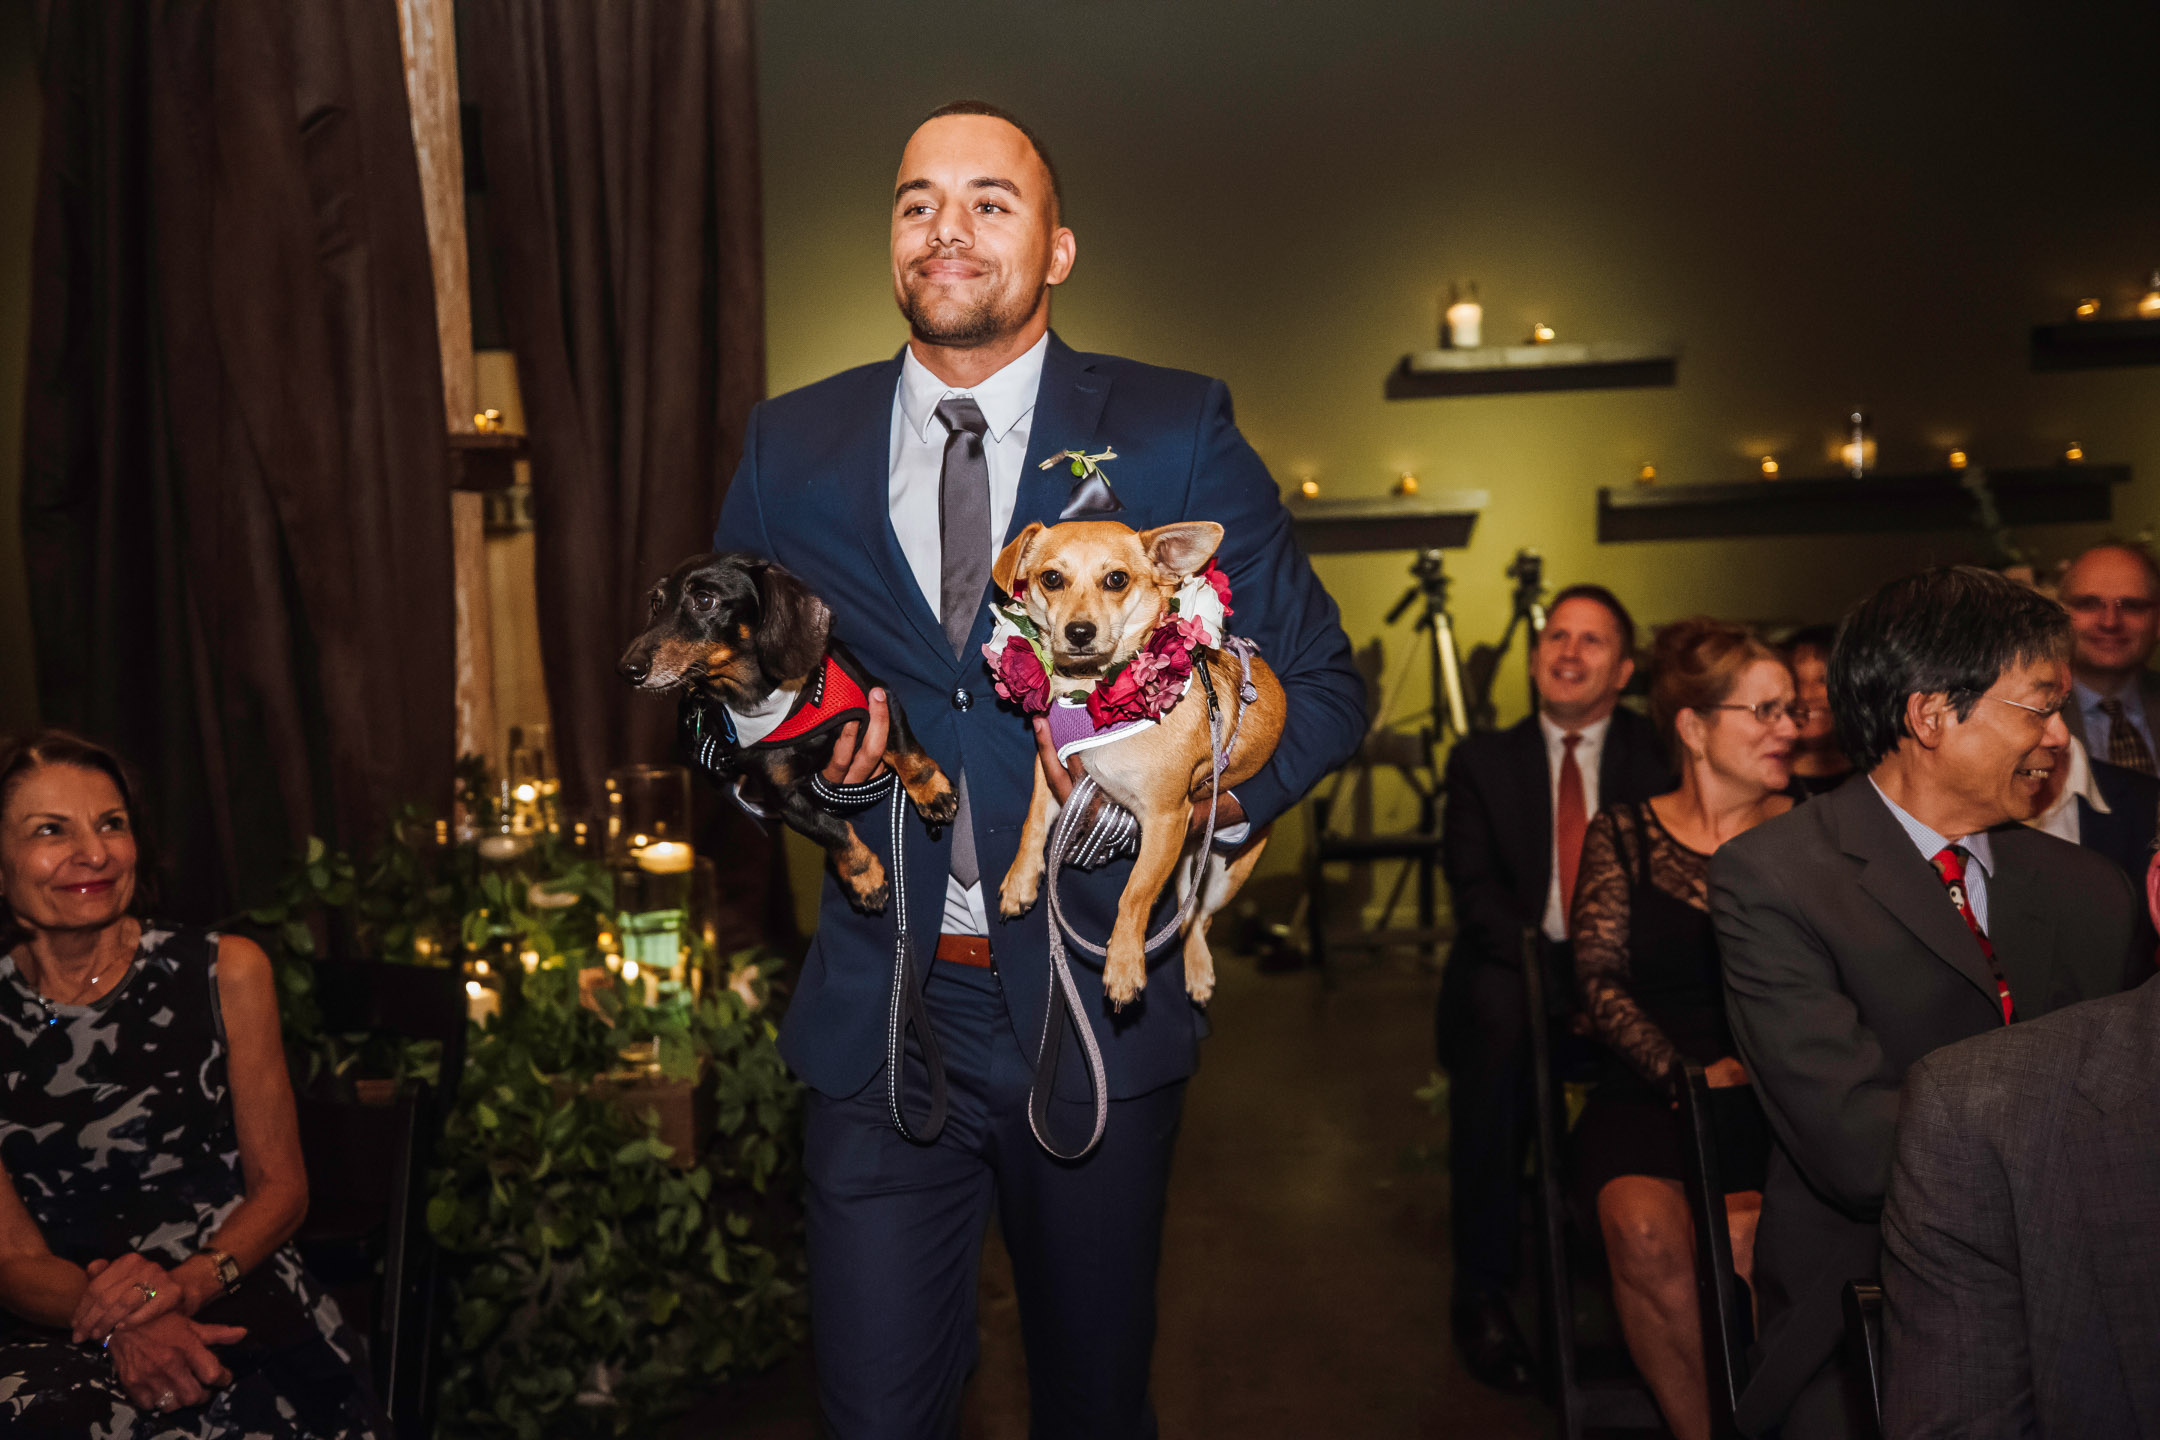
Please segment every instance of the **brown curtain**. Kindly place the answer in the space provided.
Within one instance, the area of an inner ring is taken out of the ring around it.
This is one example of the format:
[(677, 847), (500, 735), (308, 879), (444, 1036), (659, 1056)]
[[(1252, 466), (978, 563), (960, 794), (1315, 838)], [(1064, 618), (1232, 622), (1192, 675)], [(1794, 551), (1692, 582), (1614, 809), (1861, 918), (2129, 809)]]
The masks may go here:
[(42, 62), (45, 100), (26, 417), (24, 515), (44, 716), (111, 741), (146, 772), (148, 808), (175, 883), (168, 912), (211, 916), (255, 895), (308, 833), (365, 845), (399, 799), (444, 803), (451, 787), (453, 646), (445, 427), (428, 256), (394, 8), (383, 0), (311, 0), (298, 6), (215, 0), (50, 0)]
[[(673, 706), (630, 690), (613, 667), (644, 621), (643, 592), (683, 558), (708, 549), (721, 498), (740, 453), (747, 413), (764, 391), (762, 259), (751, 0), (612, 0), (606, 4), (544, 4), (529, 0), (468, 0), (461, 60), (479, 116), (489, 236), (504, 325), (516, 356), (530, 439), (543, 657), (567, 803), (591, 807), (610, 768), (633, 761), (673, 759)], [(722, 885), (736, 887), (736, 906), (768, 911), (749, 931), (775, 937), (792, 928), (777, 846), (725, 815), (700, 847), (722, 851)]]
[(530, 431), (543, 652), (565, 790), (572, 804), (592, 804), (611, 766), (672, 756), (672, 707), (633, 692), (615, 676), (614, 663), (643, 622), (643, 591), (684, 557), (707, 549), (749, 409), (762, 394), (764, 359), (754, 57), (749, 0), (613, 0), (607, 4), (542, 4), (527, 0), (471, 0), (462, 62), (479, 109), (492, 257)]

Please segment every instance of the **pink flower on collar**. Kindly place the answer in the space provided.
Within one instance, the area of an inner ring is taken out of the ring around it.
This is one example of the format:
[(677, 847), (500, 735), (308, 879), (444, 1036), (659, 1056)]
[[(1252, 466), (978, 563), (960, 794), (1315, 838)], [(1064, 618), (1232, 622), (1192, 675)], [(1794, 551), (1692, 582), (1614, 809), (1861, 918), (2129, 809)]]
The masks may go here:
[(1226, 574), (1212, 558), (1202, 576), (1215, 592), (1222, 605), (1224, 616), (1235, 614), (1230, 605), (1231, 595), (1231, 588)]
[(1001, 697), (1030, 713), (1040, 713), (1047, 710), (1049, 702), (1049, 679), (1034, 649), (1025, 638), (1016, 635), (1007, 637), (1002, 653), (993, 653), (992, 646), (984, 645), (984, 655), (990, 666), (995, 689)]

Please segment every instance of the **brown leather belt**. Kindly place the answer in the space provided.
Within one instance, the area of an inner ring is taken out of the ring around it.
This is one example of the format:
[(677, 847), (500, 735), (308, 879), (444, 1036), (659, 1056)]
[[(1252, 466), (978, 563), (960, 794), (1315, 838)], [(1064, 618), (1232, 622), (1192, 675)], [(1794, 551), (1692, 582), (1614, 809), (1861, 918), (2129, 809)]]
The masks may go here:
[(935, 954), (936, 960), (985, 969), (993, 968), (988, 938), (980, 936), (940, 934)]

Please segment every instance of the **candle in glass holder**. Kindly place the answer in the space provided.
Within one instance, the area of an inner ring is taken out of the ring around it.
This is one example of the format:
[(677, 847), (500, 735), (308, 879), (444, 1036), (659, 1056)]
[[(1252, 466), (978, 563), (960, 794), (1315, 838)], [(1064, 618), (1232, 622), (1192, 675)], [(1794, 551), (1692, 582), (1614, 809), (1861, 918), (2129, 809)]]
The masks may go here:
[(615, 868), (615, 905), (626, 974), (632, 962), (650, 975), (649, 987), (656, 986), (659, 974), (672, 971), (679, 962), (681, 938), (689, 913), (695, 854), (686, 842), (650, 839), (632, 853), (630, 865)]
[(468, 980), (465, 984), (467, 999), (467, 1015), (470, 1022), (484, 1026), (489, 1019), (500, 1013), (501, 997), (498, 992), (476, 980)]
[(1480, 348), (1482, 339), (1482, 307), (1477, 297), (1477, 286), (1473, 283), (1467, 287), (1467, 295), (1460, 295), (1452, 286), (1450, 293), (1451, 303), (1446, 307), (1443, 343), (1448, 348)]
[(2137, 312), (2140, 318), (2151, 319), (2160, 317), (2160, 269), (2155, 269), (2149, 278), (2148, 289), (2137, 303)]
[(1869, 418), (1865, 412), (1855, 409), (1849, 413), (1847, 420), (1847, 439), (1838, 451), (1839, 460), (1852, 478), (1862, 478), (1875, 467), (1878, 446), (1871, 432)]

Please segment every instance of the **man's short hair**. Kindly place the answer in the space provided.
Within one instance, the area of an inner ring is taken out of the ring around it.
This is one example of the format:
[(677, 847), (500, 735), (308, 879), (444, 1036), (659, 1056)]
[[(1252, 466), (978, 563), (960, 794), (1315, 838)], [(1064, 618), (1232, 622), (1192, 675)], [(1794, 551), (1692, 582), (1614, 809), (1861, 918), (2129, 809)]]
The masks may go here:
[(1020, 132), (1034, 150), (1048, 177), (1057, 214), (1062, 215), (1062, 191), (1057, 169), (1047, 150), (1033, 129), (1017, 115), (993, 103), (976, 100), (958, 100), (941, 106), (926, 116), (922, 123), (949, 116), (960, 115), (982, 116), (1002, 120)]
[(1568, 586), (1556, 593), (1547, 609), (1548, 616), (1569, 600), (1582, 599), (1591, 601), (1603, 607), (1611, 614), (1619, 629), (1623, 654), (1631, 657), (1635, 654), (1636, 640), (1636, 627), (1631, 615), (1616, 595), (1606, 587), (1592, 583), (1580, 583)]
[(2135, 541), (2110, 538), (2087, 548), (2071, 561), (2064, 571), (2064, 576), (2086, 557), (2100, 551), (2113, 550), (2127, 554), (2139, 563), (2147, 576), (2149, 594), (2160, 598), (2160, 564), (2146, 546)]
[(1976, 566), (1935, 567), (1888, 583), (1860, 603), (1844, 620), (1828, 665), (1829, 701), (1843, 747), (1862, 771), (1872, 770), (1910, 734), (1906, 716), (1908, 696), (1945, 693), (1961, 721), (1968, 719), (1978, 700), (2009, 668), (2042, 660), (2067, 660), (2072, 634), (2067, 611), (2037, 590)]

